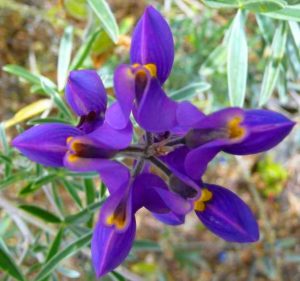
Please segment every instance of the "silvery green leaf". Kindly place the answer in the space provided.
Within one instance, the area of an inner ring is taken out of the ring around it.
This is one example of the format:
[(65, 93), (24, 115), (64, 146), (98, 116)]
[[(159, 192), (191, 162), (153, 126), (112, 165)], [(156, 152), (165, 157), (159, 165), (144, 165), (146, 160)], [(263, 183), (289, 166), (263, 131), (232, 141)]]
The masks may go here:
[(233, 106), (243, 106), (246, 93), (247, 76), (248, 66), (248, 50), (246, 37), (244, 29), (244, 20), (242, 12), (239, 10), (234, 19), (232, 23), (228, 42), (227, 55), (228, 86), (230, 103)]
[(300, 5), (296, 5), (292, 6), (291, 5), (284, 8), (284, 9), (269, 13), (265, 14), (268, 16), (281, 20), (300, 21)]
[(272, 94), (277, 82), (278, 77), (281, 63), (284, 55), (287, 37), (287, 25), (283, 22), (281, 22), (277, 29), (273, 38), (272, 47), (272, 53), (267, 64), (264, 74), (263, 79), (262, 86), (259, 99), (259, 106), (264, 105), (268, 100)]
[(71, 26), (67, 26), (69, 27), (65, 28), (63, 36), (60, 42), (59, 53), (58, 58), (57, 77), (58, 89), (61, 90), (65, 87), (66, 82), (68, 74), (68, 70), (71, 58), (72, 47), (73, 31), (73, 27)]
[(113, 41), (115, 43), (117, 43), (119, 35), (119, 29), (117, 23), (113, 14), (108, 4), (105, 0), (89, 0), (87, 1), (89, 5), (95, 13), (99, 19), (102, 24), (104, 29)]

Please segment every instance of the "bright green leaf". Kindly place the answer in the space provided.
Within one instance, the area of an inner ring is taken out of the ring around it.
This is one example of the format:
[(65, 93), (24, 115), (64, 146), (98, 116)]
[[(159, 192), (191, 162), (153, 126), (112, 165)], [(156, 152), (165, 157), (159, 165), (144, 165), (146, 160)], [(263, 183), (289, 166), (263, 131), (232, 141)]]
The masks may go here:
[(16, 263), (15, 265), (14, 257), (13, 259), (5, 246), (4, 242), (1, 239), (0, 248), (0, 267), (12, 277), (20, 281), (24, 281), (26, 280), (25, 278), (19, 269), (19, 267)]
[(233, 106), (243, 106), (246, 93), (247, 76), (248, 66), (248, 50), (246, 37), (244, 29), (244, 21), (242, 12), (238, 11), (232, 23), (229, 35), (228, 45), (227, 52), (227, 63), (228, 81), (228, 85), (230, 104)]
[(19, 208), (33, 215), (34, 216), (39, 218), (47, 222), (52, 223), (61, 223), (62, 221), (59, 217), (53, 214), (46, 210), (36, 206), (32, 205), (19, 205)]
[(94, 43), (100, 32), (100, 29), (98, 29), (92, 33), (85, 41), (83, 45), (80, 47), (78, 51), (75, 55), (70, 67), (70, 70), (74, 70), (80, 68), (84, 61), (88, 55)]
[(116, 21), (113, 14), (112, 13), (108, 4), (105, 0), (87, 0), (88, 3), (95, 13), (99, 19), (103, 26), (103, 27), (107, 33), (116, 44), (118, 41), (119, 33), (119, 29)]

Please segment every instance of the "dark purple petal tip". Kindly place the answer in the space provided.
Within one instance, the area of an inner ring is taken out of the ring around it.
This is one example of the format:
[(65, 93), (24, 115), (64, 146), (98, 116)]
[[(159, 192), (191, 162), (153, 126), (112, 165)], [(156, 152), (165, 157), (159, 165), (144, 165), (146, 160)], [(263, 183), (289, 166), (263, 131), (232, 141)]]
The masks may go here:
[(70, 72), (66, 87), (65, 94), (66, 99), (69, 105), (78, 116), (84, 116), (89, 115), (92, 111), (98, 115), (103, 115), (106, 109), (107, 99), (106, 92), (103, 84), (99, 76), (95, 70), (78, 70)]
[(137, 24), (133, 34), (132, 39), (130, 55), (132, 64), (136, 64), (136, 63), (144, 65), (149, 64), (154, 64), (157, 69), (157, 76), (161, 83), (162, 83), (168, 78), (173, 64), (174, 56), (174, 43), (172, 33), (167, 22), (157, 10), (151, 6), (148, 6), (143, 15)]
[(136, 229), (136, 223), (133, 217), (130, 225), (125, 232), (119, 232), (113, 227), (109, 227), (101, 223), (101, 221), (99, 220), (94, 230), (91, 244), (92, 260), (94, 269), (98, 278), (103, 276), (113, 270), (123, 262), (129, 253), (132, 246), (135, 235)]
[(239, 197), (229, 190), (219, 186), (205, 184), (201, 197), (195, 204), (195, 211), (198, 217), (205, 226), (216, 235), (227, 241), (232, 242), (247, 243), (256, 242), (259, 238), (259, 229), (255, 217), (250, 209)]
[(60, 123), (53, 123), (51, 124), (45, 124), (36, 126), (29, 129), (24, 132), (18, 136), (12, 141), (12, 145), (15, 147), (23, 154), (31, 160), (43, 165), (48, 166), (59, 167), (63, 166), (63, 159), (65, 154), (67, 150), (67, 138), (73, 136), (77, 136), (81, 135), (81, 132), (73, 126)]

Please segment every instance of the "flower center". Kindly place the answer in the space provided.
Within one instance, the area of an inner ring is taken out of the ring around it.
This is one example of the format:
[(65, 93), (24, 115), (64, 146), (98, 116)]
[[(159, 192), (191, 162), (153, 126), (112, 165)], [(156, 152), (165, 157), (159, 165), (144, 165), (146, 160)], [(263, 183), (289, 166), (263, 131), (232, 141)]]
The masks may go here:
[(195, 211), (199, 211), (201, 212), (205, 210), (207, 202), (208, 202), (212, 199), (213, 195), (212, 192), (207, 189), (203, 189), (201, 193), (201, 194), (200, 198), (196, 201), (194, 203), (194, 209)]
[(241, 117), (233, 117), (227, 124), (227, 131), (230, 139), (242, 138), (245, 134), (245, 129), (240, 125), (242, 121), (243, 121)]

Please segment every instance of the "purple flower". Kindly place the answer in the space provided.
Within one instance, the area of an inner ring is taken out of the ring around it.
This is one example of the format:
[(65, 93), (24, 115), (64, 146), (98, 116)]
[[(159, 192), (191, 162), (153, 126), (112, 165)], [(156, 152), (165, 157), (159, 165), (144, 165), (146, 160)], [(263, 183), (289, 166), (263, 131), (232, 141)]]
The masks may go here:
[(187, 101), (182, 104), (171, 100), (161, 87), (168, 77), (172, 68), (174, 57), (174, 45), (172, 33), (167, 23), (160, 13), (151, 6), (148, 6), (145, 11), (134, 30), (130, 54), (131, 65), (121, 65), (115, 70), (114, 79), (115, 90), (117, 101), (114, 106), (115, 110), (110, 112), (106, 118), (111, 126), (119, 129), (124, 127), (128, 122), (131, 111), (140, 126), (147, 131), (152, 132), (161, 132), (173, 129), (185, 125), (180, 122), (185, 121), (184, 116), (196, 111), (195, 107)]
[(189, 148), (182, 147), (162, 158), (172, 173), (169, 183), (171, 189), (182, 197), (192, 202), (197, 216), (201, 221), (211, 232), (227, 241), (234, 242), (245, 243), (256, 242), (259, 238), (259, 232), (257, 223), (253, 214), (249, 208), (237, 195), (225, 188), (215, 185), (204, 183), (199, 179), (196, 181), (191, 178), (187, 175), (186, 170), (183, 163), (189, 152)]
[(267, 110), (244, 110), (240, 108), (228, 108), (216, 112), (200, 120), (189, 133), (185, 136), (185, 142), (188, 147), (192, 149), (188, 154), (185, 161), (186, 171), (194, 179), (200, 178), (206, 169), (207, 164), (213, 159), (218, 152), (223, 151), (231, 154), (240, 155), (254, 154), (268, 150), (280, 143), (291, 131), (295, 123), (279, 113)]
[[(80, 118), (79, 125), (75, 126), (59, 123), (52, 123), (35, 126), (27, 130), (18, 136), (13, 140), (12, 144), (26, 156), (33, 161), (37, 162), (46, 166), (61, 167), (70, 160), (74, 166), (80, 159), (107, 158), (111, 158), (119, 149), (127, 147), (131, 143), (132, 129), (130, 122), (121, 130), (113, 130), (104, 119), (106, 108), (107, 99), (104, 87), (101, 80), (96, 71), (90, 70), (78, 70), (70, 73), (66, 89), (66, 98), (69, 104), (74, 111)], [(106, 111), (110, 112), (111, 108)], [(99, 147), (103, 148), (100, 151)]]
[[(97, 277), (101, 277), (122, 263), (127, 256), (132, 246), (136, 229), (135, 214), (140, 208), (144, 207), (158, 217), (173, 213), (179, 217), (183, 217), (191, 210), (192, 205), (175, 193), (169, 190), (164, 181), (159, 177), (149, 173), (142, 173), (137, 176), (131, 177), (124, 166), (119, 165), (114, 167), (116, 169), (101, 169), (99, 172), (106, 184), (110, 192), (110, 195), (102, 207), (100, 212), (99, 219), (94, 231), (92, 241), (92, 256), (93, 264)], [(115, 171), (118, 171), (118, 176), (117, 180), (115, 179)], [(170, 223), (169, 219), (166, 223)]]

